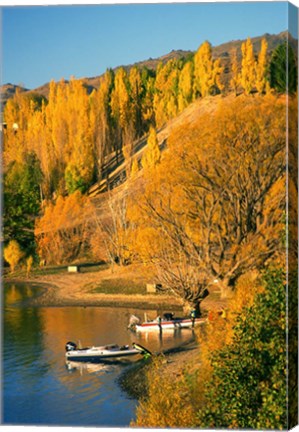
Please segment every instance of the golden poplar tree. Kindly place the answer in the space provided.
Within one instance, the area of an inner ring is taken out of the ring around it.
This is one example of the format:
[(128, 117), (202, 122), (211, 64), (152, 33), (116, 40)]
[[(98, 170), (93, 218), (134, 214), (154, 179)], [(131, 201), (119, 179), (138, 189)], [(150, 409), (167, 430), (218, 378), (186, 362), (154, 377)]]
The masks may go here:
[(223, 91), (225, 86), (223, 80), (223, 75), (224, 69), (221, 63), (221, 59), (217, 59), (213, 61), (213, 65), (212, 86), (214, 93), (215, 94)]
[(196, 53), (194, 57), (194, 91), (195, 95), (199, 95), (203, 97), (207, 96), (209, 94), (209, 90), (212, 84), (212, 74), (213, 66), (212, 55), (212, 51), (211, 44), (206, 40), (199, 48)]
[(113, 137), (111, 115), (111, 109), (110, 104), (111, 94), (114, 78), (113, 70), (107, 70), (104, 75), (100, 80), (99, 89), (91, 94), (90, 99), (91, 108), (90, 113), (90, 118), (91, 130), (93, 135), (93, 139), (95, 155), (95, 162), (98, 172), (98, 177), (101, 177), (101, 173), (104, 162), (104, 156), (112, 152), (113, 150)]
[(252, 43), (249, 37), (246, 42), (243, 43), (241, 47), (242, 55), (242, 64), (240, 81), (243, 88), (246, 94), (250, 94), (255, 87), (256, 79), (256, 64), (254, 56), (253, 47)]
[(130, 68), (129, 77), (130, 94), (131, 100), (131, 114), (133, 121), (134, 135), (134, 139), (142, 135), (143, 130), (142, 128), (143, 124), (142, 119), (142, 85), (141, 76), (140, 72), (137, 67)]
[(66, 112), (67, 114), (65, 118), (66, 124), (67, 139), (64, 152), (64, 166), (66, 186), (69, 193), (74, 192), (77, 188), (83, 192), (86, 191), (93, 178), (94, 168), (93, 145), (89, 119), (89, 103), (88, 96), (81, 80), (71, 79), (66, 89), (66, 99), (67, 107)]
[(190, 61), (185, 64), (183, 68), (180, 72), (179, 77), (178, 89), (179, 93), (178, 98), (178, 109), (180, 113), (184, 108), (185, 108), (192, 102), (193, 90), (193, 63)]
[(147, 147), (145, 151), (144, 152), (141, 162), (144, 169), (150, 169), (154, 167), (160, 162), (161, 156), (161, 152), (159, 146), (157, 137), (156, 130), (153, 126), (152, 128), (151, 126), (147, 143)]
[(128, 79), (127, 74), (124, 68), (119, 68), (115, 74), (114, 87), (111, 97), (111, 102), (112, 114), (116, 123), (119, 127), (119, 138), (123, 144), (127, 143), (132, 137), (131, 121), (130, 110), (130, 99), (128, 87)]
[(145, 68), (142, 72), (142, 80), (144, 92), (142, 99), (142, 118), (145, 131), (150, 124), (154, 124), (155, 115), (154, 110), (154, 104), (155, 82), (155, 77), (153, 72), (148, 70)]
[(199, 96), (203, 97), (207, 96), (212, 92), (218, 92), (223, 89), (223, 85), (220, 80), (223, 70), (219, 60), (212, 60), (212, 49), (211, 44), (206, 40), (199, 48), (195, 54), (194, 59), (194, 82), (193, 87), (194, 91), (193, 94), (195, 98)]
[(231, 78), (230, 83), (231, 87), (236, 95), (237, 95), (237, 91), (239, 84), (239, 71), (237, 55), (237, 50), (235, 47), (231, 52)]
[(155, 85), (154, 106), (156, 125), (159, 127), (163, 125), (166, 121), (173, 117), (177, 115), (178, 111), (177, 101), (178, 97), (179, 66), (180, 67), (178, 60), (169, 60), (164, 66), (162, 63), (158, 66), (156, 80)]
[(14, 161), (22, 161), (26, 152), (31, 150), (27, 139), (28, 129), (30, 127), (31, 119), (35, 108), (30, 95), (23, 94), (18, 88), (16, 93), (12, 99), (8, 100), (4, 112), (4, 120), (7, 125), (5, 132), (5, 139), (4, 160), (5, 164)]
[(266, 92), (267, 82), (266, 73), (267, 75), (267, 53), (268, 45), (267, 40), (263, 38), (261, 42), (261, 49), (258, 56), (258, 60), (256, 64), (256, 88), (259, 93), (262, 94)]

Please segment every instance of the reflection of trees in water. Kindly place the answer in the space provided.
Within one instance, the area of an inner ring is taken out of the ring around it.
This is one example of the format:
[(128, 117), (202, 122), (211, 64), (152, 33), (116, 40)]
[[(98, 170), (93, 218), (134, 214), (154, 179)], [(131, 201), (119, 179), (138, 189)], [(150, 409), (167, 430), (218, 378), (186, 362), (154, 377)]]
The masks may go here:
[[(29, 308), (20, 306), (10, 307), (8, 306), (19, 304), (24, 301), (33, 296), (35, 291), (33, 287), (27, 284), (13, 284), (5, 286), (4, 293), (4, 300), (5, 310), (3, 318), (4, 342), (4, 346), (9, 352), (9, 359), (13, 359), (17, 362), (19, 361), (27, 366), (26, 373), (22, 375), (24, 378), (30, 374), (30, 381), (34, 375), (35, 371), (30, 367), (37, 362), (41, 357), (44, 349), (43, 338), (43, 322), (40, 308)], [(43, 366), (40, 370), (40, 373), (46, 373), (50, 367), (43, 361)], [(14, 373), (14, 371), (6, 366), (4, 356), (4, 374)], [(40, 375), (36, 375), (37, 380)]]

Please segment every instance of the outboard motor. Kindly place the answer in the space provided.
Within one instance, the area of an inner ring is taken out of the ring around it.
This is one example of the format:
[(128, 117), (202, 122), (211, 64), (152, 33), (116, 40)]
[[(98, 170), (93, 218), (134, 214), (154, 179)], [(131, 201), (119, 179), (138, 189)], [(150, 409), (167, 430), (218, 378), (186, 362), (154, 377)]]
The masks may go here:
[(140, 318), (136, 317), (138, 316), (132, 315), (131, 315), (128, 327), (128, 329), (134, 330), (136, 325), (136, 324), (140, 324)]
[(71, 351), (73, 351), (77, 349), (77, 347), (76, 343), (70, 341), (68, 342), (67, 342), (65, 346), (66, 352)]

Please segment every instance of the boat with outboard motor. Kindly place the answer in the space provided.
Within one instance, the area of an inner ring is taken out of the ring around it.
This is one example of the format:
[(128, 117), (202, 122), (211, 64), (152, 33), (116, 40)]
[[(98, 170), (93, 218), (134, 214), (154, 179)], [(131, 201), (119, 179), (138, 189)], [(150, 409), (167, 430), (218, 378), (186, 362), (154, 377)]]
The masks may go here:
[(138, 344), (133, 343), (131, 347), (127, 345), (120, 346), (116, 344), (112, 344), (103, 346), (95, 346), (83, 348), (78, 348), (76, 343), (69, 341), (71, 342), (67, 342), (65, 347), (66, 351), (65, 356), (66, 356), (66, 360), (79, 361), (95, 362), (117, 360), (122, 359), (122, 358), (139, 354), (146, 356), (151, 355), (150, 351)]
[(137, 317), (133, 315), (131, 316), (128, 328), (137, 332), (159, 331), (170, 330), (177, 330), (187, 328), (192, 328), (200, 324), (204, 324), (206, 322), (206, 318), (184, 318), (174, 317), (174, 315), (170, 313), (166, 313), (162, 318), (159, 316), (155, 319), (151, 321), (146, 321), (141, 323), (141, 320)]

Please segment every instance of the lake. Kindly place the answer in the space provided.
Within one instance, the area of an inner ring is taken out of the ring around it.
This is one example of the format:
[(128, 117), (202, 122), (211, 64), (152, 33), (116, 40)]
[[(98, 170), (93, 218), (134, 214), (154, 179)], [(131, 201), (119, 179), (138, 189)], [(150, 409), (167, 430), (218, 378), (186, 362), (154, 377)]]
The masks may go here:
[(156, 353), (192, 340), (192, 333), (191, 329), (174, 332), (165, 332), (161, 338), (158, 334), (135, 334), (127, 329), (131, 313), (144, 318), (144, 312), (150, 319), (156, 316), (156, 310), (139, 311), (135, 309), (94, 307), (29, 307), (28, 300), (40, 293), (41, 287), (29, 284), (4, 283), (3, 302), (2, 398), (2, 423), (12, 425), (37, 425), (119, 427), (126, 427), (134, 417), (137, 401), (131, 398), (119, 387), (118, 380), (119, 376), (136, 361), (140, 361), (140, 356), (133, 357), (120, 364), (91, 364), (75, 363), (65, 364), (65, 345), (67, 341), (81, 342), (82, 346), (116, 343), (122, 345), (137, 342)]

